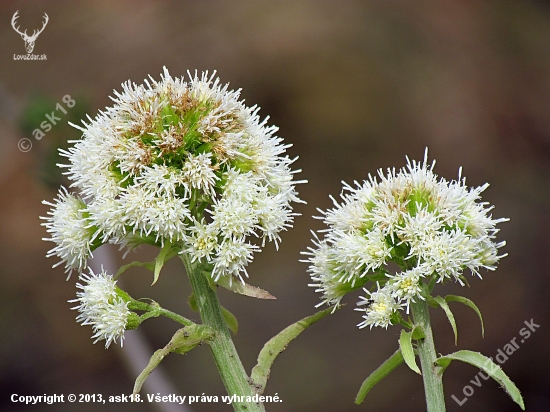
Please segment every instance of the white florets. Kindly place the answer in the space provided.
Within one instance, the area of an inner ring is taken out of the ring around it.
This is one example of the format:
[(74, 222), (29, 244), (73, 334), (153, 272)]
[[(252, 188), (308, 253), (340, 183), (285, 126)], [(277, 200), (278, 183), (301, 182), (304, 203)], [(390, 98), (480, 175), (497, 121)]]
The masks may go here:
[(62, 260), (54, 265), (54, 268), (65, 262), (65, 267), (70, 276), (73, 270), (82, 271), (86, 266), (87, 259), (91, 256), (94, 231), (90, 221), (87, 217), (87, 212), (85, 203), (80, 198), (68, 193), (66, 189), (62, 187), (59, 192), (58, 197), (54, 203), (43, 202), (52, 207), (47, 216), (42, 218), (47, 221), (43, 224), (47, 229), (52, 238), (44, 238), (44, 240), (56, 243), (57, 245), (48, 252), (47, 257), (58, 256)]
[(195, 189), (201, 190), (214, 196), (215, 196), (215, 182), (220, 178), (216, 175), (212, 166), (212, 153), (202, 153), (196, 156), (190, 155), (183, 167), (182, 171), (189, 186)]
[(400, 307), (399, 305), (387, 290), (383, 289), (378, 289), (377, 291), (371, 292), (365, 289), (365, 291), (369, 297), (361, 297), (362, 301), (358, 302), (358, 306), (367, 304), (369, 306), (365, 309), (356, 309), (367, 312), (364, 316), (364, 321), (358, 324), (359, 329), (368, 326), (378, 326), (386, 328), (391, 324), (391, 317), (393, 313), (397, 311)]
[(105, 347), (108, 348), (112, 342), (116, 342), (118, 338), (122, 347), (127, 323), (130, 312), (125, 301), (116, 293), (116, 283), (111, 276), (103, 272), (99, 274), (94, 274), (90, 269), (90, 275), (82, 274), (79, 279), (85, 284), (77, 283), (77, 287), (82, 290), (77, 293), (77, 298), (68, 302), (77, 302), (79, 305), (73, 308), (79, 312), (77, 319), (83, 325), (91, 325), (94, 333), (91, 339), (95, 339), (94, 343), (100, 340), (105, 340)]
[[(323, 219), (328, 228), (323, 239), (314, 241), (315, 247), (306, 252), (314, 288), (323, 295), (321, 302), (337, 306), (346, 293), (362, 287), (370, 280), (379, 284), (376, 291), (364, 298), (360, 305), (367, 304), (365, 320), (360, 326), (386, 326), (391, 323), (391, 314), (402, 307), (409, 311), (409, 304), (417, 299), (426, 299), (421, 285), (433, 278), (439, 282), (452, 279), (464, 285), (464, 269), (478, 276), (481, 268), (493, 270), (500, 257), (497, 250), (506, 242), (495, 243), (496, 224), (508, 219), (493, 219), (488, 212), (493, 208), (479, 201), (481, 192), (489, 185), (468, 189), (460, 175), (458, 180), (449, 182), (433, 173), (434, 163), (427, 164), (427, 151), (424, 162), (409, 161), (407, 167), (398, 171), (390, 169), (385, 176), (380, 170), (377, 178), (369, 176), (369, 180), (354, 187), (345, 185), (341, 205), (333, 199), (335, 207), (323, 213)], [(401, 268), (393, 275), (390, 261)]]
[[(211, 74), (189, 75), (189, 80), (174, 78), (165, 70), (159, 82), (149, 78), (143, 86), (128, 82), (122, 85), (122, 92), (115, 92), (114, 104), (79, 128), (83, 133), (83, 139), (73, 142), (75, 146), (61, 153), (69, 160), (66, 174), (87, 204), (81, 203), (86, 218), (54, 211), (48, 227), (57, 246), (50, 254), (58, 255), (70, 269), (82, 270), (93, 248), (82, 241), (91, 237), (99, 241), (95, 247), (107, 242), (131, 245), (146, 243), (164, 246), (168, 241), (175, 249), (214, 266), (216, 277), (230, 275), (241, 278), (258, 247), (249, 244), (247, 238), (251, 236), (279, 242), (279, 232), (291, 226), (295, 214), (291, 211), (290, 202), (298, 202), (291, 165), (294, 161), (284, 154), (289, 145), (283, 145), (282, 140), (274, 135), (278, 129), (260, 120), (257, 107), (247, 107), (239, 99), (240, 90), (232, 91)], [(83, 239), (75, 247), (76, 239)]]
[(240, 277), (240, 273), (243, 272), (247, 277), (246, 267), (251, 260), (253, 252), (257, 251), (258, 247), (242, 240), (231, 238), (226, 238), (219, 246), (216, 255), (213, 260), (214, 265), (212, 273), (213, 278), (217, 281), (221, 275), (230, 274)]

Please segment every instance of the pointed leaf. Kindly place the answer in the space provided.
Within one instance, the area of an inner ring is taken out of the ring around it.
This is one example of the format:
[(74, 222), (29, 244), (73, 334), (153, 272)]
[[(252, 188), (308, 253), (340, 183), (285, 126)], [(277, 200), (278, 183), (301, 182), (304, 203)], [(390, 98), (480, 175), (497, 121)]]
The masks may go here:
[(313, 315), (305, 318), (287, 327), (267, 342), (259, 353), (257, 365), (252, 369), (251, 378), (251, 383), (258, 394), (262, 394), (265, 388), (272, 364), (278, 355), (285, 350), (286, 346), (309, 326), (333, 312), (333, 308), (328, 308)]
[(409, 366), (410, 369), (417, 373), (421, 375), (420, 369), (418, 367), (415, 360), (415, 355), (414, 350), (412, 344), (412, 332), (408, 332), (402, 329), (399, 341), (400, 350), (404, 359), (405, 363)]
[(454, 333), (455, 339), (455, 347), (457, 344), (458, 334), (457, 330), (456, 323), (454, 316), (449, 307), (446, 301), (446, 300), (439, 296), (433, 298), (437, 303), (444, 311), (452, 327)]
[(135, 381), (133, 390), (133, 394), (138, 394), (141, 390), (141, 389), (147, 378), (160, 363), (164, 358), (170, 351), (165, 347), (154, 352), (150, 359), (148, 365), (144, 369), (138, 376)]
[(172, 245), (171, 244), (170, 242), (166, 242), (164, 246), (162, 248), (155, 260), (154, 275), (154, 279), (152, 285), (154, 285), (157, 281), (159, 277), (160, 272), (165, 262), (167, 261), (167, 257)]
[(480, 311), (473, 301), (467, 298), (455, 295), (447, 295), (444, 299), (448, 302), (454, 301), (459, 302), (469, 307), (475, 311), (480, 319), (482, 331), (482, 337), (484, 337), (484, 326), (482, 316)]
[(244, 295), (260, 299), (277, 299), (266, 291), (257, 287), (244, 283), (232, 280), (227, 276), (222, 276), (217, 282), (217, 284), (235, 293)]
[(355, 402), (357, 405), (361, 404), (366, 396), (373, 387), (384, 378), (398, 366), (403, 363), (404, 359), (400, 349), (399, 349), (378, 368), (367, 377), (361, 386), (357, 395)]
[[(114, 277), (117, 278), (128, 269), (135, 266), (140, 266), (144, 267), (153, 272), (157, 269), (159, 256), (163, 253), (163, 248), (155, 260), (151, 262), (134, 261), (128, 264), (121, 266)], [(160, 273), (160, 268), (162, 268), (162, 265), (177, 254), (175, 250), (168, 248), (168, 251), (164, 253), (163, 259), (158, 270)]]
[(489, 358), (480, 353), (467, 350), (461, 350), (449, 355), (443, 356), (436, 360), (436, 364), (441, 365), (441, 375), (451, 362), (453, 360), (458, 360), (472, 365), (477, 367), (497, 381), (511, 397), (521, 408), (523, 410), (525, 410), (524, 402), (519, 390), (516, 386), (507, 376), (500, 367)]
[(116, 274), (116, 278), (123, 273), (128, 269), (131, 267), (138, 266), (142, 266), (146, 267), (149, 271), (154, 271), (155, 262), (146, 262), (134, 261), (130, 263), (122, 266), (120, 268)]
[[(227, 326), (232, 332), (236, 335), (238, 331), (238, 321), (236, 317), (227, 309), (220, 305), (221, 311)], [(198, 312), (199, 311), (196, 300), (195, 296), (192, 292), (188, 299), (188, 304), (191, 310)]]
[(165, 347), (154, 352), (148, 364), (136, 379), (133, 391), (134, 394), (139, 393), (146, 379), (167, 355), (172, 352), (183, 354), (187, 353), (198, 345), (212, 338), (214, 334), (213, 330), (209, 326), (193, 324), (180, 329), (175, 333), (170, 341)]
[(235, 335), (237, 334), (239, 325), (238, 322), (237, 318), (228, 310), (222, 306), (220, 306), (221, 308), (222, 314), (226, 323), (228, 327), (233, 333)]

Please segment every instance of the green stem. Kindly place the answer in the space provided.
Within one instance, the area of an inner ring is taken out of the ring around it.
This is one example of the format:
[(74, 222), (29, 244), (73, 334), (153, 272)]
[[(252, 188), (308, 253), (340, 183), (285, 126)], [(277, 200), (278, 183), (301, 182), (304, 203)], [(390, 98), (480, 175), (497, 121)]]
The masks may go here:
[(416, 303), (411, 303), (412, 312), (415, 325), (421, 326), (425, 334), (425, 338), (419, 340), (417, 349), (420, 359), (428, 412), (446, 412), (445, 404), (442, 377), (438, 372), (435, 362), (437, 358), (430, 321), (428, 303), (424, 300), (417, 299)]
[(160, 316), (164, 316), (181, 324), (185, 326), (190, 326), (194, 324), (193, 322), (185, 318), (180, 315), (173, 312), (165, 309), (163, 308), (159, 308), (158, 311)]
[(177, 314), (168, 310), (158, 307), (152, 307), (149, 311), (139, 317), (143, 321), (144, 321), (150, 318), (162, 316), (166, 317), (180, 324), (186, 326), (190, 326), (195, 324), (193, 322)]
[(136, 300), (132, 298), (125, 292), (118, 288), (117, 292), (123, 299), (129, 302), (127, 307), (132, 310), (146, 311), (140, 317), (143, 321), (147, 319), (155, 317), (164, 316), (172, 320), (185, 326), (190, 326), (195, 324), (191, 320), (187, 319), (180, 315), (168, 310), (161, 307), (158, 303), (154, 302), (151, 304)]
[(215, 331), (215, 335), (209, 344), (222, 380), (230, 396), (245, 397), (236, 400), (233, 404), (234, 410), (238, 412), (266, 412), (262, 403), (240, 401), (256, 395), (249, 383), (249, 379), (240, 360), (223, 317), (216, 293), (210, 286), (209, 282), (203, 272), (207, 268), (198, 262), (192, 263), (188, 256), (182, 254), (182, 260), (186, 268), (201, 317), (204, 324), (210, 327)]

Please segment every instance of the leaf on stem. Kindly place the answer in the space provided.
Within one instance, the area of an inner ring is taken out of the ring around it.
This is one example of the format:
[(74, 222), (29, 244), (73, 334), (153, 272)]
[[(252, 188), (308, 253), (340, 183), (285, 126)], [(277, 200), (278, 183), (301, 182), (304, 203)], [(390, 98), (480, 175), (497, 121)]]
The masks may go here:
[(195, 324), (180, 329), (175, 333), (170, 341), (165, 347), (154, 352), (150, 359), (148, 364), (136, 379), (133, 391), (133, 395), (139, 393), (146, 379), (167, 355), (172, 352), (184, 354), (206, 341), (212, 338), (214, 334), (213, 330), (209, 326)]
[(154, 261), (148, 262), (134, 261), (128, 264), (121, 266), (117, 272), (115, 278), (117, 278), (128, 269), (135, 266), (141, 266), (146, 268), (154, 273), (154, 280), (152, 284), (155, 284), (159, 277), (160, 271), (165, 263), (177, 254), (175, 250), (170, 247), (173, 246), (169, 243), (166, 243), (164, 247), (160, 251), (158, 255)]
[[(239, 327), (237, 318), (227, 309), (220, 305), (220, 308), (222, 312), (223, 317), (227, 326), (232, 331), (235, 336), (238, 331), (238, 327)], [(191, 309), (196, 312), (199, 311), (196, 300), (194, 294), (191, 294), (188, 299), (188, 304)]]
[(329, 314), (333, 312), (333, 308), (328, 308), (313, 315), (300, 320), (286, 328), (267, 342), (259, 353), (258, 362), (252, 370), (250, 380), (256, 393), (261, 394), (264, 392), (267, 381), (269, 377), (271, 367), (274, 361), (279, 354), (286, 349), (286, 346), (310, 325), (320, 320)]
[(455, 339), (455, 347), (457, 344), (458, 335), (456, 323), (454, 316), (447, 303), (446, 299), (443, 298), (439, 296), (435, 297), (430, 298), (430, 300), (433, 300), (438, 306), (442, 308), (446, 315), (452, 327)]
[(155, 259), (154, 275), (154, 279), (152, 285), (154, 285), (157, 281), (159, 277), (160, 273), (161, 270), (165, 262), (169, 259), (168, 255), (170, 251), (172, 246), (170, 242), (166, 242), (164, 246), (162, 248), (158, 255)]
[(469, 307), (475, 311), (480, 319), (482, 332), (482, 337), (484, 337), (484, 326), (482, 316), (480, 311), (473, 301), (467, 298), (461, 296), (453, 295), (447, 295), (444, 299), (448, 302), (454, 301), (459, 302)]
[(121, 266), (117, 273), (115, 277), (117, 278), (128, 269), (131, 267), (138, 266), (142, 266), (146, 267), (149, 271), (154, 271), (155, 263), (153, 262), (146, 262), (134, 261), (130, 263), (122, 266)]
[(220, 305), (221, 311), (226, 324), (228, 327), (233, 333), (235, 335), (237, 334), (239, 325), (238, 322), (237, 318), (228, 310), (227, 309)]
[(260, 299), (277, 299), (268, 292), (260, 288), (244, 283), (236, 281), (232, 281), (228, 276), (222, 276), (217, 282), (217, 284), (232, 292)]
[(416, 363), (414, 350), (412, 344), (412, 339), (413, 331), (409, 331), (401, 330), (401, 333), (399, 341), (400, 351), (405, 362), (409, 367), (412, 370), (420, 375), (422, 374)]
[(523, 410), (525, 410), (524, 402), (519, 390), (516, 386), (507, 376), (500, 367), (489, 358), (480, 353), (467, 350), (461, 350), (454, 353), (438, 358), (435, 363), (441, 366), (440, 374), (442, 374), (451, 362), (453, 360), (458, 360), (472, 365), (477, 367), (498, 382), (511, 397), (521, 408)]
[(374, 386), (384, 378), (398, 366), (403, 363), (404, 359), (400, 349), (398, 349), (391, 357), (386, 360), (383, 364), (367, 377), (361, 386), (354, 402), (359, 405), (363, 402), (366, 396)]

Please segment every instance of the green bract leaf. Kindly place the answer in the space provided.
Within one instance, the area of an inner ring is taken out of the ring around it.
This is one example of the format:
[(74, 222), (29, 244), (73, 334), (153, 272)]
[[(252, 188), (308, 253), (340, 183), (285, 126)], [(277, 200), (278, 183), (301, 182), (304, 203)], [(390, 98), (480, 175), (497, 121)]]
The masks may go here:
[(452, 327), (454, 333), (455, 341), (455, 347), (457, 344), (458, 334), (457, 330), (456, 323), (454, 316), (449, 307), (445, 299), (439, 296), (432, 298), (444, 311)]
[[(227, 309), (220, 305), (221, 311), (227, 326), (234, 333), (232, 334), (237, 334), (238, 330), (238, 321), (236, 317)], [(196, 299), (196, 298), (193, 292), (188, 299), (188, 304), (191, 310), (198, 312), (199, 310)], [(212, 288), (216, 286), (210, 282), (211, 278), (209, 272), (202, 272), (207, 278)]]
[(262, 394), (265, 388), (272, 364), (278, 355), (285, 349), (287, 345), (309, 326), (314, 323), (323, 318), (333, 311), (333, 308), (328, 308), (313, 315), (305, 318), (287, 327), (267, 342), (259, 353), (257, 365), (252, 369), (251, 378), (251, 382), (257, 394)]
[(358, 393), (356, 398), (355, 403), (358, 404), (362, 403), (364, 399), (371, 389), (398, 366), (403, 363), (404, 359), (400, 349), (399, 349), (389, 358), (377, 369), (367, 377), (361, 386)]
[(167, 242), (164, 245), (155, 260), (154, 275), (154, 279), (152, 285), (154, 285), (157, 281), (159, 277), (160, 272), (164, 264), (169, 258), (168, 259), (168, 254), (171, 249), (171, 243)]
[(412, 334), (412, 339), (417, 340), (426, 338), (425, 337), (425, 333), (423, 327), (419, 326), (415, 326), (412, 330), (411, 332)]
[(459, 302), (469, 307), (475, 311), (480, 319), (482, 331), (482, 337), (484, 337), (484, 326), (482, 317), (481, 313), (478, 308), (475, 304), (474, 302), (467, 298), (455, 295), (447, 295), (444, 299), (448, 302), (454, 301)]
[(167, 243), (161, 250), (159, 254), (155, 260), (151, 262), (134, 261), (128, 264), (121, 266), (117, 272), (115, 278), (117, 278), (128, 269), (135, 266), (139, 266), (144, 267), (153, 272), (154, 272), (154, 280), (153, 284), (157, 282), (160, 271), (165, 263), (177, 254), (177, 252), (171, 248), (171, 244)]
[(277, 299), (268, 292), (260, 288), (244, 283), (233, 280), (230, 282), (230, 276), (222, 276), (217, 282), (217, 284), (235, 293), (257, 298), (260, 299)]
[(222, 313), (224, 319), (229, 329), (236, 335), (238, 331), (239, 324), (237, 318), (228, 310), (222, 306), (220, 306)]
[(521, 408), (523, 410), (525, 410), (524, 402), (519, 390), (516, 386), (507, 376), (500, 367), (489, 358), (480, 353), (467, 350), (461, 350), (449, 355), (443, 356), (437, 359), (435, 363), (441, 366), (440, 374), (442, 374), (451, 362), (453, 360), (458, 360), (470, 364), (479, 368), (499, 383), (511, 397)]
[(409, 331), (401, 330), (401, 333), (399, 341), (400, 350), (404, 359), (405, 363), (409, 366), (410, 369), (417, 373), (421, 375), (420, 369), (418, 367), (416, 363), (415, 358), (414, 350), (412, 344), (412, 336), (413, 332)]
[(212, 338), (214, 334), (213, 330), (209, 326), (193, 324), (180, 329), (175, 333), (170, 341), (165, 347), (154, 352), (148, 364), (136, 379), (133, 391), (134, 394), (139, 393), (146, 379), (167, 355), (172, 352), (184, 354), (206, 341)]
[(155, 262), (146, 262), (134, 261), (130, 263), (122, 266), (120, 268), (116, 274), (115, 278), (118, 278), (118, 276), (125, 272), (125, 271), (131, 267), (138, 266), (142, 266), (146, 267), (149, 271), (154, 271)]

